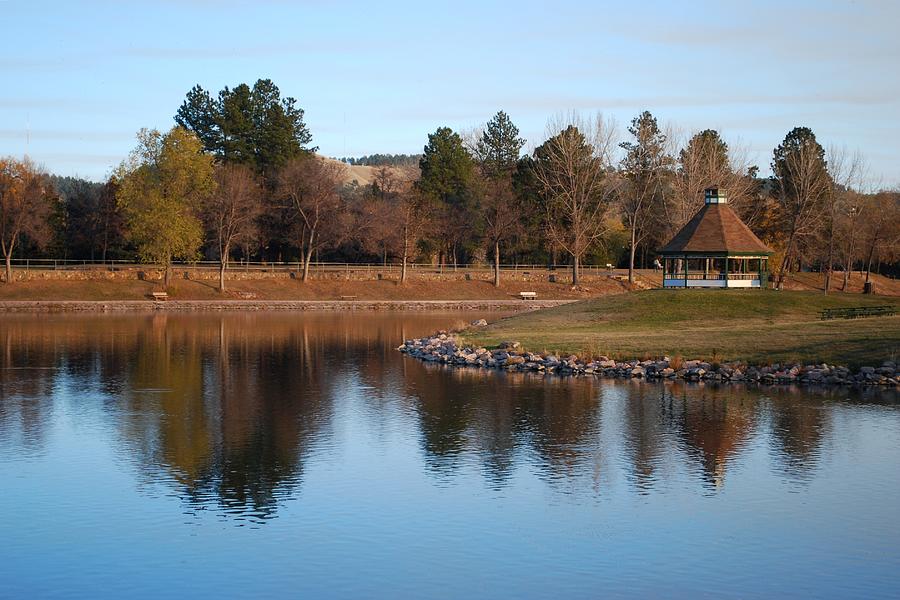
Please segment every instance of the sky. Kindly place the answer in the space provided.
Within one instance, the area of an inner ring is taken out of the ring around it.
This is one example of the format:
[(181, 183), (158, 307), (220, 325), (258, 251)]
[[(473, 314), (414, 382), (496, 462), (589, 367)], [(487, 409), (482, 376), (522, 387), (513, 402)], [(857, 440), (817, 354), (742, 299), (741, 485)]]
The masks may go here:
[(657, 2), (489, 1), (417, 2), (169, 0), (116, 2), (82, 1), (0, 0), (0, 155), (28, 156), (51, 172), (102, 181), (136, 144), (135, 133), (142, 127), (169, 129), (187, 91), (196, 83), (212, 92), (269, 77), (306, 112), (305, 119), (322, 154), (338, 157), (380, 153), (419, 153), (433, 130), (443, 125), (465, 133), (482, 125), (499, 110), (507, 111), (532, 148), (547, 138), (547, 122), (571, 110), (614, 118), (624, 139), (629, 121), (643, 110), (649, 110), (680, 139), (712, 127), (768, 174), (772, 151), (794, 126), (810, 126), (823, 146), (861, 152), (867, 160), (871, 187), (900, 186), (900, 0), (868, 0)]

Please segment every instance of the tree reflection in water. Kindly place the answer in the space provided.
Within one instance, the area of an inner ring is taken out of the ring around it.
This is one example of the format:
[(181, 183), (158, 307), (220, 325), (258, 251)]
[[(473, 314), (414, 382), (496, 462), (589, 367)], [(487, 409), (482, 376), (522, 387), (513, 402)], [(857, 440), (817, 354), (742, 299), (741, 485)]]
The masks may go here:
[(587, 481), (590, 490), (603, 492), (598, 481), (622, 476), (636, 493), (649, 494), (680, 472), (695, 469), (704, 488), (715, 491), (725, 485), (727, 471), (753, 439), (761, 435), (772, 452), (776, 468), (799, 482), (816, 468), (823, 444), (832, 430), (830, 401), (892, 402), (896, 392), (834, 390), (812, 393), (794, 389), (563, 378), (435, 366), (404, 357), (394, 349), (402, 340), (450, 324), (468, 315), (388, 314), (158, 314), (113, 316), (3, 316), (0, 325), (0, 452), (41, 452), (60, 402), (87, 421), (99, 418), (109, 424), (125, 458), (136, 466), (145, 487), (166, 486), (192, 507), (216, 506), (234, 518), (262, 520), (272, 517), (281, 502), (300, 493), (305, 463), (314, 454), (335, 455), (335, 434), (349, 419), (361, 417), (369, 429), (401, 427), (418, 441), (426, 471), (440, 483), (475, 469), (491, 489), (502, 490), (518, 470), (529, 471), (562, 491)]

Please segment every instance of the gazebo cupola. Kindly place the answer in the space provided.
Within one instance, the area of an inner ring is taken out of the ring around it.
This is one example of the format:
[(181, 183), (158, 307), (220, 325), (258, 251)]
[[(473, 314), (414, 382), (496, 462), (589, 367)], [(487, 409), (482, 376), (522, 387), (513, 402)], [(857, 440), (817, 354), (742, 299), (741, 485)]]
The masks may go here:
[(703, 287), (743, 288), (765, 288), (768, 277), (768, 259), (773, 252), (744, 224), (728, 204), (726, 194), (715, 186), (705, 190), (705, 204), (697, 213), (659, 252), (663, 259), (663, 286), (674, 288)]

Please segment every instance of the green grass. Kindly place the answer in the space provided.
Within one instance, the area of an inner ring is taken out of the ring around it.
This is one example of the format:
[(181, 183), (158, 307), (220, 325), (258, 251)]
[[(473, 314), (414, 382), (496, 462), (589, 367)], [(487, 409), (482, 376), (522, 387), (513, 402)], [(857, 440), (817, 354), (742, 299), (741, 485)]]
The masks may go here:
[(866, 364), (879, 365), (883, 360), (900, 358), (900, 316), (845, 320), (820, 321), (819, 316), (821, 309), (873, 305), (894, 305), (900, 313), (900, 298), (833, 293), (746, 290), (650, 290), (596, 299), (509, 317), (483, 329), (465, 332), (466, 341), (491, 347), (505, 340), (516, 340), (532, 351), (546, 350), (567, 354), (606, 356), (621, 359), (660, 357), (664, 355), (720, 361), (741, 361), (756, 365), (787, 361), (836, 363), (857, 366)]

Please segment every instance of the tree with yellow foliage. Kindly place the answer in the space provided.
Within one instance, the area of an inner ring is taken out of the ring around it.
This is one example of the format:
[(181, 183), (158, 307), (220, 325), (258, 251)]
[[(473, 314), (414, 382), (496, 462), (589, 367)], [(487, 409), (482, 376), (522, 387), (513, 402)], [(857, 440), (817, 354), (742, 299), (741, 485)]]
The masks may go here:
[(116, 175), (119, 185), (117, 199), (126, 216), (130, 237), (135, 244), (141, 261), (162, 265), (164, 269), (164, 285), (168, 288), (172, 262), (177, 259), (186, 260), (196, 259), (203, 241), (203, 227), (199, 214), (202, 203), (215, 192), (213, 158), (204, 152), (201, 143), (195, 135), (184, 128), (176, 126), (164, 135), (156, 130), (142, 129), (138, 134), (138, 145), (118, 169)]

